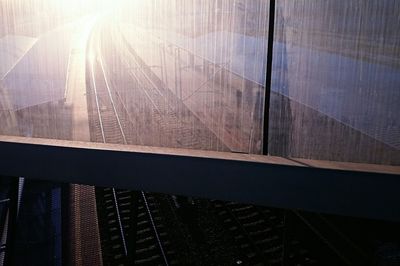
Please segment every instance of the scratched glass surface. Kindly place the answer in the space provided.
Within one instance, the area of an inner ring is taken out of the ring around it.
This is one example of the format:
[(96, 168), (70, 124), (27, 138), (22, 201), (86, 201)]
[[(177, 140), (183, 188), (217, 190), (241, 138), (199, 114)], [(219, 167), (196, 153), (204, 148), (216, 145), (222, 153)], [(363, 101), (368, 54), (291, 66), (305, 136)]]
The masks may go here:
[(269, 0), (100, 0), (0, 0), (0, 134), (33, 137), (86, 141), (252, 153), (262, 153), (262, 133), (265, 85), (265, 72)]
[(392, 0), (350, 0), (346, 1), (292, 0), (277, 0), (273, 61), (273, 77), (270, 107), (269, 152), (276, 155), (340, 161), (346, 161), (385, 164), (400, 164), (400, 16), (400, 1)]
[(400, 3), (395, 0), (352, 0), (348, 1), (288, 0), (277, 0), (274, 41), (272, 87), (268, 118), (264, 118), (266, 53), (268, 26), (269, 0), (122, 0), (118, 1), (70, 0), (2, 0), (0, 4), (0, 134), (73, 140), (252, 153), (261, 154), (263, 145), (263, 119), (269, 120), (268, 142), (269, 154), (281, 156), (385, 164), (400, 164), (400, 44), (399, 23)]

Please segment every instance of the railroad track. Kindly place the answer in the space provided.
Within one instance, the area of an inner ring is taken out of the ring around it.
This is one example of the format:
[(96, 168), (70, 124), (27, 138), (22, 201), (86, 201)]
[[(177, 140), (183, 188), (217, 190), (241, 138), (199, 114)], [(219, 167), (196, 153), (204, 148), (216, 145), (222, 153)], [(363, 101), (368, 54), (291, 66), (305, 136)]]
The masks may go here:
[[(142, 145), (149, 145), (173, 147), (199, 149), (217, 149), (223, 151), (229, 151), (229, 149), (194, 113), (189, 110), (182, 100), (170, 91), (166, 86), (152, 71), (123, 37), (119, 34), (114, 34), (113, 38), (119, 47), (116, 51), (125, 67), (120, 71), (125, 72), (125, 77), (132, 80), (131, 92), (122, 91), (121, 94), (116, 87), (116, 93), (121, 101), (125, 98), (133, 99), (126, 104), (128, 110), (136, 110), (141, 109), (141, 113), (145, 114), (150, 118), (148, 122), (152, 123), (143, 126), (156, 128), (158, 134), (162, 135), (160, 142), (156, 143), (142, 143)], [(147, 103), (143, 109), (143, 102)], [(154, 136), (155, 140), (160, 137)], [(142, 99), (142, 102), (136, 99)]]
[[(101, 232), (102, 245), (107, 252), (103, 257), (105, 264), (110, 265), (127, 265), (134, 261), (136, 265), (173, 265), (174, 261), (167, 258), (175, 253), (169, 249), (168, 233), (163, 228), (157, 207), (152, 200), (152, 196), (144, 192), (135, 192), (110, 188), (96, 188), (96, 195), (101, 226)], [(88, 82), (90, 90), (89, 96), (91, 100), (89, 104), (97, 114), (92, 116), (92, 140), (105, 143), (112, 143), (127, 144), (128, 140), (123, 127), (123, 121), (120, 119), (107, 76), (105, 71), (100, 47), (93, 47), (96, 41), (92, 39), (100, 37), (95, 32), (90, 43), (90, 56), (88, 62)]]
[[(204, 217), (195, 220), (179, 213), (183, 208), (177, 204), (176, 197), (168, 195), (160, 196), (151, 193), (139, 192), (109, 188), (96, 188), (96, 194), (104, 265), (127, 265), (133, 262), (137, 265), (201, 265), (206, 261), (208, 265), (283, 265), (286, 256), (296, 265), (316, 265), (316, 261), (310, 258), (308, 250), (303, 248), (301, 243), (295, 240), (285, 241), (284, 216), (280, 211), (251, 205), (217, 201), (197, 200), (208, 203), (203, 206), (196, 204), (188, 207), (183, 211), (200, 211)], [(207, 141), (217, 142), (218, 140), (201, 122), (197, 123), (201, 127), (196, 130), (185, 128), (184, 120), (191, 115), (182, 102), (167, 89), (163, 89), (147, 72), (146, 67), (128, 47), (124, 46), (119, 53), (125, 66), (121, 70), (123, 78), (130, 78), (129, 86), (121, 90), (107, 76), (108, 70), (103, 61), (100, 47), (91, 47), (92, 54), (87, 63), (88, 100), (92, 141), (108, 143), (149, 145), (144, 137), (134, 131), (138, 124), (144, 124), (146, 128), (154, 127), (170, 137), (159, 142), (158, 146), (180, 146), (194, 148), (207, 148)], [(149, 108), (153, 110), (152, 115), (154, 121), (148, 121), (138, 115), (146, 116)], [(211, 221), (201, 223), (201, 220), (211, 220), (219, 223), (222, 233), (217, 231)], [(178, 140), (173, 136), (183, 136)], [(221, 141), (222, 149), (227, 149)], [(290, 254), (285, 250), (289, 246)], [(200, 225), (193, 225), (200, 221)]]
[(211, 204), (215, 211), (217, 216), (221, 219), (223, 226), (233, 236), (233, 241), (238, 250), (240, 257), (241, 264), (248, 265), (260, 265), (319, 265), (319, 263), (312, 255), (304, 243), (294, 238), (286, 236), (285, 227), (285, 213), (281, 210), (273, 209), (246, 204), (242, 204), (231, 202), (225, 202), (212, 200)]
[(268, 261), (268, 265), (281, 265), (283, 256), (283, 228), (282, 217), (270, 214), (265, 215), (253, 205), (240, 204), (229, 202), (212, 201), (212, 205), (225, 227), (234, 237), (234, 242), (240, 251), (245, 256), (241, 259), (248, 265), (265, 265)]

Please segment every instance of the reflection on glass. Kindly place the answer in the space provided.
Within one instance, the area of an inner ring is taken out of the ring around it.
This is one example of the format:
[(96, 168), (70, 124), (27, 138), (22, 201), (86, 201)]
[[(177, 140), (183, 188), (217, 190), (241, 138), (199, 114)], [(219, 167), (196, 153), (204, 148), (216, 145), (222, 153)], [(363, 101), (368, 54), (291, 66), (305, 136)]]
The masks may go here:
[(332, 1), (302, 0), (298, 1), (280, 0), (277, 4), (277, 11), (273, 60), (273, 85), (271, 99), (269, 150), (270, 154), (306, 158), (390, 164), (400, 164), (400, 30), (400, 2), (390, 0), (366, 0)]
[(8, 0), (0, 2), (0, 123), (0, 134), (88, 141), (214, 150), (250, 153), (261, 153), (265, 78), (266, 42), (269, 0), (153, 0), (87, 1), (72, 0)]

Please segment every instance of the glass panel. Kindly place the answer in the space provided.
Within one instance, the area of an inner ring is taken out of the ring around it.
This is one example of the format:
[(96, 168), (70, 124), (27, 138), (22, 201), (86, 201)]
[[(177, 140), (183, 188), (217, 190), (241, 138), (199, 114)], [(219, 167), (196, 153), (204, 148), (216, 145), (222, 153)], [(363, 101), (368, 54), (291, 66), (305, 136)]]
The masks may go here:
[(342, 161), (364, 162), (383, 164), (400, 164), (400, 30), (400, 2), (391, 0), (351, 0), (347, 1), (289, 0), (279, 0), (277, 4), (277, 11), (273, 61), (273, 84), (270, 107), (270, 121), (269, 150), (271, 154), (285, 156)]
[(8, 0), (0, 2), (0, 121), (2, 125), (0, 134), (75, 140), (240, 152), (249, 153), (261, 153), (265, 79), (266, 41), (269, 0), (122, 0), (118, 1), (70, 0)]

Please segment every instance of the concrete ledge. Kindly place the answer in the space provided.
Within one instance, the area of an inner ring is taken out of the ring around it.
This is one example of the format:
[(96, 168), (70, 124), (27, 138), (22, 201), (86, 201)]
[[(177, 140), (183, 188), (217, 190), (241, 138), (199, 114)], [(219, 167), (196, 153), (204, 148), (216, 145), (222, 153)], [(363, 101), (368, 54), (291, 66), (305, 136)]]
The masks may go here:
[(0, 136), (0, 176), (23, 176), (28, 178), (102, 186), (106, 186), (201, 197), (250, 203), (282, 208), (299, 209), (327, 213), (388, 220), (400, 221), (400, 196), (398, 192), (400, 185), (400, 167), (362, 164), (339, 163), (308, 160), (306, 166), (303, 161), (276, 157), (213, 152), (93, 143), (13, 137)]

